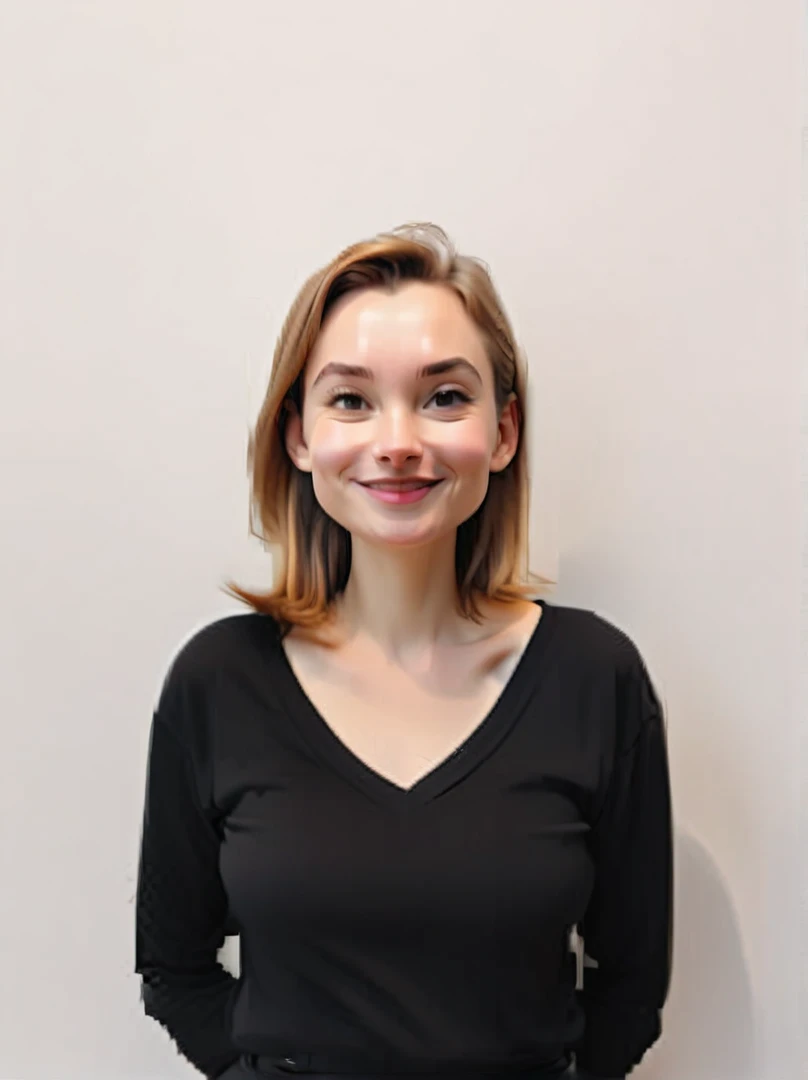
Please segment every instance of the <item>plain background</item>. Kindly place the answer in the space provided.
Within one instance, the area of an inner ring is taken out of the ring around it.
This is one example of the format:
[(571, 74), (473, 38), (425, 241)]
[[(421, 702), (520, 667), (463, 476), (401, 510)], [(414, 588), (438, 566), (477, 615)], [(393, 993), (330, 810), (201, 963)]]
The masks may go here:
[(238, 607), (218, 590), (227, 574), (256, 585), (269, 579), (268, 555), (248, 533), (245, 451), (283, 315), (305, 276), (350, 242), (411, 219), (443, 224), (462, 250), (487, 259), (529, 357), (533, 483), (532, 569), (558, 580), (549, 600), (594, 609), (634, 637), (667, 707), (677, 829), (675, 972), (663, 1039), (636, 1072), (649, 1080), (790, 1080), (805, 1076), (806, 862), (808, 534), (800, 511), (808, 493), (803, 208), (801, 169), (803, 6), (770, 0), (479, 0), (410, 2), (225, 0), (8, 0), (0, 5), (2, 396), (2, 578), (0, 986), (0, 1079), (102, 1080), (196, 1076), (141, 1010), (133, 967), (133, 906), (148, 730), (153, 704), (171, 655), (198, 626)]

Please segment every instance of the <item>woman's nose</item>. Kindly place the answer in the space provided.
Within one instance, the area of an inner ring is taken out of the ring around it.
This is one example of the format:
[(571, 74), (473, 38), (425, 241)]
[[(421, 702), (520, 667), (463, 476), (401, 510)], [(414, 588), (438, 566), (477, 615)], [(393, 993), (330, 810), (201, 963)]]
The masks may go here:
[(403, 409), (388, 410), (378, 418), (378, 427), (374, 447), (374, 457), (378, 460), (385, 460), (397, 465), (422, 456), (422, 452), (417, 419), (410, 410)]

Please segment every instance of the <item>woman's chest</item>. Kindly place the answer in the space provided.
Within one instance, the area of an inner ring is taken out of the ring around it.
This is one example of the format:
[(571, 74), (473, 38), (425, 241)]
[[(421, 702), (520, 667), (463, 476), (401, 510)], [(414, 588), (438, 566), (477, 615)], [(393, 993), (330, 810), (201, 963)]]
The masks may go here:
[(395, 923), (415, 928), (431, 920), (449, 927), (461, 920), (471, 926), (504, 920), (497, 932), (505, 933), (508, 925), (544, 925), (572, 912), (571, 924), (584, 909), (591, 888), (593, 867), (588, 846), (589, 827), (569, 793), (553, 786), (520, 790), (489, 784), (485, 770), (432, 802), (406, 796), (394, 804), (376, 805), (358, 790), (335, 781), (328, 771), (314, 766), (307, 779), (267, 789), (245, 788), (226, 821), (220, 856), (222, 874), (234, 913), (245, 926), (274, 918), (287, 926), (351, 926), (356, 922), (358, 902), (368, 926)]
[(357, 685), (335, 685), (334, 680), (322, 681), (310, 676), (306, 681), (306, 692), (312, 704), (337, 740), (369, 769), (402, 789), (409, 789), (440, 763), (458, 751), (491, 712), (501, 692), (501, 684), (493, 679), (470, 678), (466, 684), (442, 692), (414, 685), (412, 679), (364, 677)]
[(343, 654), (325, 662), (322, 654), (298, 642), (288, 642), (286, 651), (297, 678), (320, 722), (366, 768), (402, 789), (410, 789), (442, 762), (453, 756), (489, 718), (517, 664), (520, 653), (511, 641), (507, 649), (489, 648), (454, 656), (450, 651), (408, 671), (374, 653)]
[[(590, 797), (599, 775), (601, 748), (586, 737), (578, 708), (548, 679), (542, 688), (528, 681), (522, 690), (503, 697), (457, 755), (450, 749), (468, 729), (471, 698), (445, 706), (441, 715), (424, 715), (435, 703), (396, 684), (370, 701), (351, 697), (319, 699), (335, 730), (302, 704), (290, 683), (280, 699), (290, 711), (262, 709), (258, 700), (222, 718), (214, 778), (214, 800), (222, 816), (221, 870), (235, 911), (242, 921), (272, 914), (292, 921), (322, 918), (327, 910), (335, 921), (351, 919), (358, 895), (366, 898), (370, 921), (393, 909), (411, 921), (437, 913), (448, 922), (464, 914), (470, 920), (492, 912), (518, 914), (526, 926), (542, 909), (548, 916), (582, 906), (590, 889), (592, 867), (588, 846)], [(426, 758), (452, 754), (441, 763), (416, 762), (416, 745)], [(437, 743), (433, 735), (438, 724), (455, 738)], [(381, 749), (376, 734), (381, 730), (387, 738)], [(392, 784), (382, 777), (386, 763)], [(480, 712), (491, 699), (476, 702)]]

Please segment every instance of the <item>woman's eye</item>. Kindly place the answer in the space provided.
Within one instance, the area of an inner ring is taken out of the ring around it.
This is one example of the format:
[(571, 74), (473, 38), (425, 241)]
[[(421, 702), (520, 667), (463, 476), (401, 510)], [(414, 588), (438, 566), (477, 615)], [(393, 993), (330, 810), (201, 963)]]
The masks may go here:
[(338, 403), (346, 402), (342, 407), (344, 411), (356, 411), (361, 408), (363, 401), (360, 395), (345, 391), (341, 391), (332, 396), (329, 402), (329, 407), (340, 407)]
[(434, 399), (439, 406), (442, 403), (444, 407), (457, 404), (458, 400), (446, 400), (447, 398), (452, 399), (458, 399), (462, 403), (466, 403), (471, 400), (469, 396), (462, 391), (455, 389), (439, 390), (434, 396)]

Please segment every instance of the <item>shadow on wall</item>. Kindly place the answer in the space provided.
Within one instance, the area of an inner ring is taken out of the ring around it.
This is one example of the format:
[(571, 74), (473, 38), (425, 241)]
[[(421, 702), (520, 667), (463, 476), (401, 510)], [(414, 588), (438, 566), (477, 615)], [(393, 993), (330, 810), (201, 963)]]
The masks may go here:
[(677, 832), (675, 841), (674, 916), (674, 964), (670, 994), (663, 1017), (663, 1036), (635, 1072), (643, 1080), (759, 1080), (762, 1065), (757, 1061), (754, 1005), (739, 929), (731, 898), (715, 864), (706, 849), (692, 837)]
[[(663, 1018), (663, 1036), (634, 1072), (639, 1080), (759, 1080), (762, 1071), (756, 1059), (754, 1006), (739, 929), (729, 894), (712, 859), (700, 843), (679, 832), (675, 836), (674, 965), (670, 994)], [(228, 937), (219, 959), (236, 976), (239, 970), (238, 937)]]

